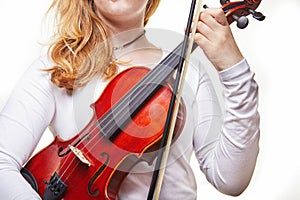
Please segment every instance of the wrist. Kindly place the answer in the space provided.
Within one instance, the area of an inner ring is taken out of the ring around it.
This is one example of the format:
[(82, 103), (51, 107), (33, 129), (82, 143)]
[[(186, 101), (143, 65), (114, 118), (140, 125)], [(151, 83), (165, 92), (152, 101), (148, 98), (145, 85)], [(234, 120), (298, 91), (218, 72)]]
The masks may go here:
[(241, 62), (244, 58), (241, 53), (240, 53), (235, 56), (224, 56), (224, 57), (220, 62), (215, 65), (216, 69), (220, 72), (232, 67)]

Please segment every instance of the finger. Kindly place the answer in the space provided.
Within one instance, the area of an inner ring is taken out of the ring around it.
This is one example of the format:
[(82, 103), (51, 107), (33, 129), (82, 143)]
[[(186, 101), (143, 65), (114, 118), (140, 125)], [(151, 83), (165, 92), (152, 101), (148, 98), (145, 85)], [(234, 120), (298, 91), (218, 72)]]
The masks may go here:
[(205, 12), (204, 11), (200, 13), (199, 17), (199, 21), (205, 24), (209, 27), (210, 27), (210, 29), (214, 30), (218, 29), (219, 25), (220, 26), (219, 22), (215, 21), (217, 20), (210, 14), (211, 13)]
[[(227, 26), (228, 24), (227, 19), (224, 12), (222, 8), (208, 8), (204, 10), (203, 9), (202, 14), (203, 12), (202, 17), (204, 13), (204, 17), (205, 16), (209, 15), (210, 16), (218, 23), (224, 26)], [(201, 15), (200, 16), (201, 18)]]
[(213, 34), (213, 32), (211, 28), (205, 23), (201, 21), (198, 21), (196, 27), (196, 32), (200, 33), (201, 34), (208, 39), (210, 38), (210, 34)]
[(199, 33), (195, 33), (194, 40), (194, 41), (199, 47), (203, 49), (204, 47), (208, 46), (210, 42), (203, 34)]

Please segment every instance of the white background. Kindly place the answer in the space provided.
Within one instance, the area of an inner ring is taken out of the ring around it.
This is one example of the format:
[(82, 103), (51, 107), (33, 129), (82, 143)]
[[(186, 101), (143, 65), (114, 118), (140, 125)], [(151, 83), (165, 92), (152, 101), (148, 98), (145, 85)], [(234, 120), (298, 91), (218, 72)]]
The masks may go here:
[[(300, 119), (299, 115), (300, 111), (299, 106), (300, 99), (299, 94), (299, 78), (300, 70), (299, 61), (300, 30), (299, 26), (300, 12), (300, 0), (287, 0), (283, 1), (275, 0), (263, 0), (258, 10), (262, 11), (267, 17), (265, 21), (259, 22), (250, 17), (250, 23), (247, 29), (239, 30), (232, 24), (233, 31), (241, 50), (256, 74), (256, 79), (260, 86), (260, 97), (259, 108), (261, 116), (261, 129), (260, 152), (254, 176), (247, 190), (240, 196), (236, 198), (226, 196), (219, 193), (208, 184), (198, 168), (197, 163), (193, 163), (198, 183), (198, 199), (207, 200), (225, 199), (246, 200), (260, 199), (277, 200), (300, 200), (300, 133), (299, 129)], [(42, 50), (42, 43), (46, 42), (49, 28), (43, 18), (45, 13), (51, 2), (50, 0), (21, 0), (7, 1), (1, 0), (0, 9), (0, 68), (0, 109), (3, 107), (14, 85), (24, 71), (40, 54)], [(172, 30), (181, 33), (185, 25), (190, 1), (178, 0), (162, 0), (160, 7), (151, 20), (148, 27), (162, 28)], [(211, 7), (219, 6), (218, 0), (212, 1), (203, 1)]]

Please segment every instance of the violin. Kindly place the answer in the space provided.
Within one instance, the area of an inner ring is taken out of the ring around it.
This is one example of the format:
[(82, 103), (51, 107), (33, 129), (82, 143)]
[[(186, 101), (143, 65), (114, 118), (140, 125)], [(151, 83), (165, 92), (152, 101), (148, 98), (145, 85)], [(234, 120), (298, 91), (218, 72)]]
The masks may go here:
[[(146, 161), (150, 166), (157, 155), (157, 151), (162, 138), (163, 131), (172, 94), (172, 88), (168, 82), (171, 76), (178, 67), (180, 59), (180, 53), (183, 43), (181, 43), (152, 70), (142, 66), (136, 66), (125, 70), (115, 76), (108, 84), (99, 98), (91, 106), (94, 113), (88, 124), (72, 139), (65, 141), (57, 137), (47, 146), (30, 159), (21, 170), (22, 175), (44, 200), (50, 200), (97, 199), (115, 199), (124, 179), (135, 165), (141, 161)], [(251, 14), (255, 19), (263, 20), (264, 16), (260, 13), (255, 11), (261, 1), (251, 0), (232, 2), (221, 0), (222, 7), (227, 17), (229, 23), (236, 21), (239, 28), (245, 28), (248, 24), (248, 20), (244, 17)], [(179, 137), (185, 123), (185, 104), (181, 101), (176, 121), (174, 141)]]

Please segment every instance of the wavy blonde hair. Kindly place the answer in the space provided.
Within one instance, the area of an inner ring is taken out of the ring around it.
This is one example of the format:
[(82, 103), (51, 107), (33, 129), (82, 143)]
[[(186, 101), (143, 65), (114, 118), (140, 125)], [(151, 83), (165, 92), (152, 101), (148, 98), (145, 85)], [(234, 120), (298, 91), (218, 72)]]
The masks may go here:
[[(56, 33), (54, 36), (54, 41), (49, 48), (49, 53), (55, 65), (52, 68), (45, 70), (51, 73), (51, 80), (56, 86), (65, 88), (68, 94), (71, 94), (76, 89), (86, 85), (93, 77), (98, 76), (108, 79), (117, 73), (117, 64), (112, 58), (112, 47), (108, 39), (109, 38), (109, 34), (104, 24), (98, 16), (93, 0), (53, 0), (51, 5), (49, 11), (55, 10)], [(147, 6), (145, 12), (144, 25), (146, 25), (150, 18), (158, 7), (160, 0), (148, 0)]]

